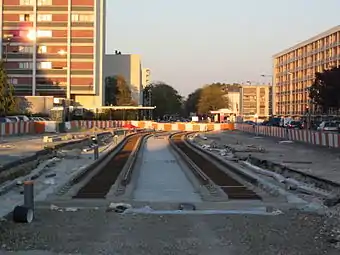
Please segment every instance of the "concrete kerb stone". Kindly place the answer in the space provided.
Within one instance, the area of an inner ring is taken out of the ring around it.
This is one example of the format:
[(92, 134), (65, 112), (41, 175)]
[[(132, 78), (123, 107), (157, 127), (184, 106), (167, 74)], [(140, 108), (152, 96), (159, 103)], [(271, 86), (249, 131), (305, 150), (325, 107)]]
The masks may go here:
[(107, 199), (114, 200), (117, 196), (121, 200), (126, 200), (132, 197), (135, 187), (136, 186), (130, 183), (136, 183), (138, 175), (138, 171), (139, 169), (130, 172), (130, 175), (131, 174), (129, 183), (125, 186), (121, 184), (121, 183), (129, 168), (134, 168), (134, 167), (138, 161), (142, 159), (143, 154), (143, 150), (141, 151), (140, 151), (144, 146), (147, 140), (148, 139), (154, 135), (152, 134), (148, 134), (150, 135), (143, 136), (140, 141), (136, 144), (135, 149), (139, 150), (138, 151), (134, 150), (135, 151), (134, 156), (133, 156), (129, 158), (127, 163), (121, 173), (118, 177), (116, 182), (111, 188), (107, 195)]
[[(202, 194), (206, 194), (207, 192), (210, 196), (209, 200), (220, 201), (224, 201), (228, 199), (228, 197), (226, 193), (218, 186), (208, 177), (208, 183), (203, 186), (204, 188)], [(177, 153), (181, 156), (183, 160), (187, 165), (190, 168), (194, 171), (196, 170), (191, 168), (196, 167), (197, 167), (194, 162), (190, 163), (191, 159), (175, 145), (173, 144), (172, 144)], [(209, 160), (205, 154), (200, 150), (197, 150), (194, 146), (194, 148), (187, 143), (185, 138), (183, 141), (191, 148), (200, 155), (207, 160)], [(191, 132), (186, 134), (186, 137), (195, 133), (197, 132)], [(172, 135), (172, 136), (177, 134), (183, 132), (177, 132)], [(196, 175), (195, 178), (197, 178)]]
[(200, 195), (202, 200), (205, 201), (215, 201), (213, 202), (224, 200), (224, 197), (220, 198), (216, 197), (217, 196), (212, 196), (211, 191), (209, 193), (209, 190), (203, 185), (202, 185), (194, 174), (190, 169), (190, 166), (188, 166), (186, 161), (182, 158), (179, 150), (173, 143), (173, 142), (169, 136), (170, 152), (171, 150), (171, 152), (177, 160), (178, 163), (197, 193)]
[(113, 147), (108, 149), (105, 153), (100, 155), (98, 159), (92, 163), (86, 166), (80, 171), (72, 177), (71, 176), (70, 180), (59, 188), (56, 193), (58, 196), (62, 196), (69, 192), (73, 194), (68, 194), (67, 198), (72, 197), (74, 192), (75, 194), (80, 187), (80, 184), (85, 183), (89, 180), (102, 169), (102, 167), (106, 165), (108, 161), (112, 159), (123, 147), (126, 143), (129, 137), (130, 137), (136, 134), (130, 134), (122, 139), (118, 144), (113, 144)]

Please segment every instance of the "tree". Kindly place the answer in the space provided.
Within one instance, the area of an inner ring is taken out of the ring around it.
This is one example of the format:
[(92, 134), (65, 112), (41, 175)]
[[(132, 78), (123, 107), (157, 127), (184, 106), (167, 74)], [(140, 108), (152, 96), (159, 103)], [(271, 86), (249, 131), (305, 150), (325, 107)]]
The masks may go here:
[(156, 107), (153, 116), (161, 118), (167, 114), (171, 115), (180, 114), (182, 107), (182, 98), (179, 94), (178, 91), (169, 85), (163, 82), (150, 83), (145, 89), (143, 93), (149, 93), (150, 90), (151, 98), (151, 105)]
[(198, 112), (201, 114), (207, 114), (211, 111), (229, 107), (229, 100), (227, 94), (227, 88), (225, 84), (219, 83), (212, 83), (214, 84), (204, 86), (200, 94), (200, 98), (198, 104)]
[(0, 114), (5, 117), (8, 113), (13, 112), (16, 110), (16, 101), (14, 95), (14, 90), (13, 86), (9, 83), (7, 73), (6, 73), (3, 61), (1, 61), (0, 64)]
[(315, 79), (313, 85), (309, 89), (309, 96), (314, 104), (318, 106), (322, 109), (324, 113), (333, 108), (338, 109), (340, 108), (340, 67), (336, 67), (331, 69), (320, 72), (315, 73)]
[(188, 95), (188, 96), (184, 104), (184, 107), (185, 113), (188, 117), (192, 112), (195, 113), (198, 111), (198, 104), (200, 99), (201, 91), (202, 93), (202, 88), (198, 88), (200, 89), (196, 89), (195, 91)]
[(131, 91), (123, 76), (118, 75), (114, 75), (116, 76), (110, 76), (105, 78), (106, 99), (105, 101), (106, 105), (123, 106), (131, 105), (135, 105), (136, 104), (132, 99), (131, 95)]

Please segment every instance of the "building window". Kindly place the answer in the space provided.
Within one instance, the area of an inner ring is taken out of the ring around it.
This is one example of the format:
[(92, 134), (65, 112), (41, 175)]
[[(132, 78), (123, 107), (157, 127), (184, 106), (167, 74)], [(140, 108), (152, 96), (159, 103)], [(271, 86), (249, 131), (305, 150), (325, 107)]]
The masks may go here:
[(33, 15), (29, 14), (21, 14), (20, 17), (20, 21), (25, 21), (26, 22), (33, 21), (34, 18)]
[(52, 21), (52, 14), (39, 14), (37, 17), (37, 21)]
[(36, 0), (20, 0), (20, 5), (34, 5), (34, 1)]
[(72, 14), (71, 18), (72, 22), (76, 22), (79, 21), (79, 15), (77, 14)]
[(19, 68), (22, 69), (32, 69), (33, 63), (31, 62), (22, 62), (20, 63), (19, 64)]
[(72, 22), (93, 22), (94, 20), (94, 16), (90, 14), (72, 14)]
[(15, 85), (19, 84), (18, 83), (18, 79), (14, 78), (10, 78), (10, 81), (9, 79), (10, 84)]
[(52, 5), (52, 0), (38, 0), (37, 3), (38, 6), (48, 5)]
[(40, 54), (47, 53), (47, 46), (41, 45), (39, 46), (38, 47), (38, 53)]
[(33, 47), (31, 46), (19, 46), (18, 49), (19, 52), (22, 53), (33, 53)]
[(52, 31), (50, 30), (38, 30), (37, 33), (37, 37), (52, 37)]
[(52, 62), (41, 62), (37, 63), (37, 68), (40, 69), (52, 69)]

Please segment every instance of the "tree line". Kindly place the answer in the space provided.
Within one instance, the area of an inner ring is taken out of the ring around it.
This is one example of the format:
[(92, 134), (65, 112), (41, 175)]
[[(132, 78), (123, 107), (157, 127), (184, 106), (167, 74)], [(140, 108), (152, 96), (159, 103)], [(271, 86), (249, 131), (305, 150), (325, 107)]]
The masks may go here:
[[(230, 104), (227, 92), (231, 89), (239, 89), (240, 85), (236, 84), (214, 83), (205, 85), (197, 89), (191, 93), (185, 98), (174, 88), (170, 85), (164, 82), (153, 82), (144, 88), (143, 94), (144, 98), (143, 105), (156, 106), (156, 108), (153, 112), (153, 119), (161, 118), (166, 115), (190, 116), (191, 114), (206, 115), (212, 111), (224, 108), (229, 108)], [(340, 67), (335, 67), (315, 73), (315, 79), (312, 85), (308, 87), (310, 100), (311, 104), (325, 113), (332, 109), (339, 111), (340, 107)], [(114, 76), (106, 77), (105, 82), (105, 105), (122, 106), (128, 105), (135, 106), (138, 104), (132, 98), (132, 93), (131, 88), (124, 78), (118, 74)], [(20, 107), (14, 95), (14, 89), (8, 77), (4, 67), (4, 63), (0, 60), (0, 116), (4, 116), (12, 114), (18, 113)], [(136, 111), (107, 111), (106, 114), (115, 115), (114, 118), (136, 119)], [(306, 112), (310, 109), (307, 107)]]
[[(315, 79), (313, 83), (309, 88), (309, 96), (311, 100), (311, 104), (318, 110), (322, 113), (326, 114), (332, 110), (333, 110), (339, 113), (340, 105), (340, 67), (332, 67), (334, 68), (327, 69), (320, 72), (315, 72)], [(309, 111), (309, 105), (306, 110)]]
[(14, 94), (14, 89), (13, 85), (9, 82), (8, 76), (5, 70), (4, 63), (3, 61), (0, 61), (0, 116), (6, 116), (12, 114), (16, 114), (19, 110), (18, 102), (15, 97)]
[[(143, 103), (144, 106), (156, 106), (152, 114), (154, 119), (161, 119), (165, 116), (172, 115), (183, 116), (188, 116), (192, 113), (194, 114), (205, 115), (210, 113), (211, 111), (229, 107), (229, 100), (227, 96), (228, 92), (228, 88), (238, 86), (237, 84), (232, 85), (221, 83), (215, 83), (206, 85), (196, 90), (185, 99), (178, 91), (170, 85), (164, 82), (153, 82), (144, 88), (143, 93), (144, 102)], [(130, 105), (138, 105), (131, 98), (132, 93), (129, 85), (122, 76), (116, 75), (114, 76), (106, 77), (105, 87), (106, 93), (106, 105), (113, 105), (117, 106)], [(115, 111), (107, 114), (111, 114), (120, 115), (119, 111)], [(131, 112), (129, 115), (134, 118), (135, 111)]]
[(163, 82), (157, 82), (149, 85), (145, 88), (144, 92), (146, 96), (150, 95), (151, 101), (151, 105), (156, 107), (154, 114), (155, 119), (162, 119), (163, 116), (170, 115), (175, 115), (188, 117), (192, 114), (199, 115), (208, 115), (212, 111), (230, 107), (230, 104), (228, 96), (228, 89), (231, 87), (239, 87), (239, 85), (235, 84), (214, 83), (205, 85), (202, 87), (197, 89), (185, 98), (180, 95), (178, 91), (171, 86)]
[[(212, 111), (224, 108), (229, 108), (230, 104), (228, 96), (228, 91), (232, 88), (233, 90), (241, 88), (239, 84), (233, 84), (215, 83), (209, 84), (197, 89), (185, 98), (181, 97), (176, 89), (162, 82), (149, 85), (146, 90), (152, 90), (152, 105), (156, 106), (155, 116), (160, 117), (167, 114), (176, 114), (184, 116), (188, 116), (192, 113), (200, 115), (207, 115)], [(315, 73), (315, 78), (312, 84), (308, 89), (308, 94), (310, 99), (310, 103), (306, 108), (306, 114), (310, 112), (310, 105), (324, 115), (333, 112), (340, 116), (340, 66), (327, 69)]]

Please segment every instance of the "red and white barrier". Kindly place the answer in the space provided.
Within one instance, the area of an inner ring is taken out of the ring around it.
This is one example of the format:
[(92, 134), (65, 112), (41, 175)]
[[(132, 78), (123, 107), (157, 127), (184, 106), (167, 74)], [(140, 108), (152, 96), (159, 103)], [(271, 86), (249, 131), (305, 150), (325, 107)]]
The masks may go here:
[(223, 130), (234, 129), (234, 124), (230, 123), (220, 123), (222, 124), (207, 123), (160, 123), (149, 121), (90, 121), (82, 120), (80, 121), (73, 121), (69, 124), (67, 124), (67, 129), (71, 129), (71, 126), (88, 129), (95, 128), (121, 128), (128, 124), (132, 124), (132, 125), (142, 129), (153, 129), (163, 131), (214, 131)]
[(34, 133), (34, 123), (30, 122), (17, 122), (15, 123), (0, 123), (0, 136), (16, 135), (23, 134), (30, 134)]
[(279, 127), (259, 126), (254, 126), (247, 124), (236, 123), (235, 126), (236, 129), (241, 131), (267, 136), (277, 137), (291, 140), (296, 141), (308, 143), (316, 145), (325, 146), (335, 148), (340, 148), (340, 134), (336, 133), (319, 132), (317, 131), (305, 130), (287, 129)]
[(207, 131), (230, 130), (234, 130), (234, 124), (232, 123), (160, 123), (149, 121), (106, 121), (84, 120), (80, 120), (78, 121), (74, 121), (62, 123), (57, 122), (53, 121), (31, 122), (4, 123), (0, 124), (0, 136), (4, 136), (24, 134), (33, 134), (52, 133), (61, 132), (62, 130), (69, 131), (77, 131), (82, 129), (101, 128), (99, 129), (112, 128), (121, 128), (128, 124), (131, 124), (136, 127), (142, 129), (152, 129), (162, 131)]

